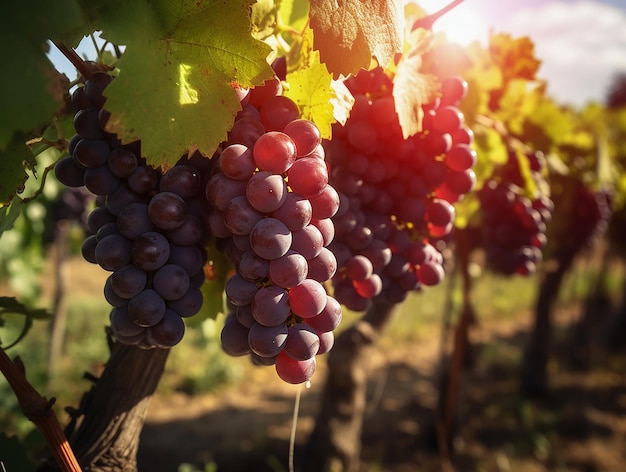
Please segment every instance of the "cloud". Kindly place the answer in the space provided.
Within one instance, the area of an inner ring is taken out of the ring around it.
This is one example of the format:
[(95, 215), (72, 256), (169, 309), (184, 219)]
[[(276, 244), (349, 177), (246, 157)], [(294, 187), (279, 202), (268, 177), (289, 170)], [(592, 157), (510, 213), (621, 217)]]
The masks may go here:
[(519, 9), (495, 22), (494, 27), (496, 31), (506, 32), (516, 35), (527, 35), (534, 39), (537, 57), (543, 62), (538, 75), (548, 80), (548, 93), (558, 101), (580, 106), (589, 101), (603, 101), (612, 78), (616, 71), (626, 71), (626, 11), (600, 2), (585, 0), (576, 2), (553, 1), (532, 7)]

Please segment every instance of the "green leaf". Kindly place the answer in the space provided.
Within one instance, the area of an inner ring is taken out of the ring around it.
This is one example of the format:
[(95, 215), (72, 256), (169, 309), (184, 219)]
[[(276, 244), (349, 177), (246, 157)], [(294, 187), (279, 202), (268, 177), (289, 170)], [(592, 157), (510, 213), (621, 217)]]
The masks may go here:
[(0, 29), (3, 35), (3, 43), (0, 52), (0, 59), (4, 72), (0, 77), (0, 97), (3, 108), (0, 118), (0, 150), (4, 150), (14, 137), (16, 132), (29, 132), (48, 124), (53, 116), (64, 104), (63, 96), (66, 89), (66, 78), (58, 73), (45, 55), (48, 46), (46, 40), (51, 39), (72, 42), (77, 42), (84, 32), (85, 27), (80, 9), (74, 0), (33, 0), (28, 2), (6, 1), (0, 3)]
[(34, 319), (49, 319), (52, 315), (45, 309), (38, 309), (30, 308), (13, 297), (8, 297), (2, 296), (0, 299), (0, 314), (7, 313), (11, 313), (25, 316)]
[(107, 101), (105, 107), (113, 114), (107, 125), (109, 130), (117, 133), (124, 142), (142, 139), (142, 151), (150, 165), (173, 165), (183, 154), (197, 150), (209, 156), (227, 136), (227, 132), (232, 126), (235, 114), (242, 108), (231, 85), (236, 83), (244, 87), (256, 86), (274, 75), (266, 59), (270, 47), (251, 37), (250, 14), (251, 1), (243, 0), (226, 2), (185, 0), (172, 1), (168, 0), (146, 1), (101, 0), (89, 3), (91, 20), (102, 29), (102, 36), (113, 43), (126, 45), (125, 52), (118, 64), (119, 75), (106, 90)]
[(325, 65), (319, 64), (292, 72), (287, 75), (287, 81), (289, 84), (289, 89), (283, 94), (290, 98), (298, 105), (303, 118), (313, 121), (318, 127), (323, 138), (331, 138), (331, 126), (335, 121), (333, 113), (333, 105), (330, 100), (336, 97), (331, 84), (332, 77), (329, 73)]
[(22, 188), (28, 177), (25, 171), (27, 167), (33, 168), (36, 163), (34, 155), (25, 143), (25, 138), (21, 133), (16, 133), (11, 141), (4, 150), (0, 151), (0, 205), (5, 205), (11, 201), (15, 194), (17, 189)]
[[(0, 320), (2, 320), (4, 314), (10, 314), (25, 315), (24, 323), (20, 333), (15, 340), (7, 346), (3, 346), (3, 349), (7, 349), (15, 345), (24, 338), (24, 337), (29, 331), (33, 323), (33, 319), (49, 319), (52, 315), (44, 309), (36, 309), (30, 308), (11, 297), (0, 297)], [(0, 344), (2, 344), (2, 340), (0, 340)]]
[(203, 294), (204, 300), (202, 308), (198, 314), (188, 320), (191, 325), (196, 326), (208, 318), (215, 319), (220, 313), (227, 314), (226, 299), (224, 289), (226, 281), (233, 269), (232, 265), (224, 253), (218, 251), (214, 244), (209, 244), (207, 248), (208, 264), (205, 268), (206, 279), (201, 288)]
[(282, 24), (296, 31), (302, 31), (307, 23), (309, 16), (309, 1), (305, 0), (281, 0), (280, 5), (279, 16)]
[(15, 222), (21, 213), (21, 211), (23, 204), (23, 200), (18, 197), (12, 198), (11, 205), (0, 207), (0, 239), (4, 232), (13, 228)]

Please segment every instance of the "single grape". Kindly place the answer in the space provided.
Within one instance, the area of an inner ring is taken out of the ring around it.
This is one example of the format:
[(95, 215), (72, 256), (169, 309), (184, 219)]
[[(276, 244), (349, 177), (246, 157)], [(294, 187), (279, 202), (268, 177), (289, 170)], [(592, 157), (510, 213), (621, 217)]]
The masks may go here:
[(277, 356), (275, 365), (276, 371), (280, 378), (287, 383), (296, 384), (303, 383), (311, 379), (315, 372), (316, 364), (315, 357), (302, 361), (298, 361), (290, 357), (285, 351), (281, 351)]

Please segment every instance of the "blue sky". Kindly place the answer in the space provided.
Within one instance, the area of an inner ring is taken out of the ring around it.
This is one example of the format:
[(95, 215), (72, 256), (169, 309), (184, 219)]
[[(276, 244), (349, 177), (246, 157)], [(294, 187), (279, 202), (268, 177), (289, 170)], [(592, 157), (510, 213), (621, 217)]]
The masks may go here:
[[(543, 62), (538, 76), (548, 81), (548, 93), (559, 102), (581, 106), (590, 101), (604, 101), (611, 79), (617, 71), (626, 71), (626, 0), (467, 0), (440, 20), (441, 26), (449, 32), (451, 39), (465, 43), (476, 39), (486, 42), (490, 29), (519, 36), (528, 35), (534, 40), (536, 55)], [(71, 79), (76, 76), (72, 66), (52, 47), (53, 60)], [(451, 0), (413, 0), (429, 12), (436, 11)]]
[[(581, 106), (590, 101), (604, 101), (611, 79), (617, 71), (626, 71), (626, 0), (466, 0), (455, 11), (449, 12), (448, 25), (442, 23), (442, 27), (450, 28), (452, 36), (457, 35), (459, 40), (477, 39), (485, 41), (490, 28), (497, 32), (511, 33), (516, 36), (529, 35), (535, 43), (536, 56), (543, 62), (538, 76), (548, 81), (548, 93), (559, 102)], [(416, 0), (428, 11), (435, 11), (449, 1), (435, 0)]]

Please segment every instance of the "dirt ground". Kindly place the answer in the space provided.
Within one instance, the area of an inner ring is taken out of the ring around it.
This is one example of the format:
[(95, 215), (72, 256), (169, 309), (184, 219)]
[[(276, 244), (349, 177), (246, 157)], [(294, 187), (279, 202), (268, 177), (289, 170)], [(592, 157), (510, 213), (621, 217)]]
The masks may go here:
[[(588, 370), (572, 370), (565, 362), (572, 347), (562, 341), (549, 367), (551, 392), (548, 398), (538, 401), (523, 400), (518, 393), (517, 357), (529, 331), (530, 313), (516, 320), (475, 327), (472, 332), (474, 366), (463, 374), (457, 411), (456, 438), (448, 455), (438, 452), (433, 439), (433, 411), (437, 401), (439, 343), (438, 332), (411, 347), (376, 350), (371, 359), (367, 414), (364, 418), (361, 471), (516, 471), (527, 472), (552, 471), (609, 472), (626, 470), (626, 352), (610, 354), (593, 348)], [(289, 452), (289, 443), (296, 387), (277, 382), (273, 369), (258, 368), (253, 371), (248, 382), (215, 395), (189, 396), (182, 394), (154, 398), (141, 440), (139, 458), (140, 470), (156, 472), (176, 471), (179, 463), (191, 463), (200, 469), (211, 463), (219, 471), (286, 471)], [(303, 389), (296, 434), (295, 467), (298, 471), (299, 453), (313, 427), (326, 368), (322, 357), (311, 389)], [(579, 315), (576, 310), (563, 310), (559, 315), (559, 323), (564, 327)]]

